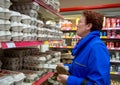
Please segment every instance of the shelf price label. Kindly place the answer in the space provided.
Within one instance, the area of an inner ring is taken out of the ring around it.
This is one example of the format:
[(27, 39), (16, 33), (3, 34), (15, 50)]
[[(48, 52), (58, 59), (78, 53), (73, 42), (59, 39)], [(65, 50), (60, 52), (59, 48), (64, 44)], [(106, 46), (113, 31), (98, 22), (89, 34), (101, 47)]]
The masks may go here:
[(67, 48), (72, 48), (72, 46), (67, 46)]
[(111, 48), (109, 49), (114, 50), (116, 48)]
[(8, 48), (12, 48), (16, 47), (14, 42), (7, 42), (6, 44)]
[(110, 72), (110, 74), (115, 74), (115, 72)]
[(60, 46), (60, 48), (63, 48), (63, 46)]

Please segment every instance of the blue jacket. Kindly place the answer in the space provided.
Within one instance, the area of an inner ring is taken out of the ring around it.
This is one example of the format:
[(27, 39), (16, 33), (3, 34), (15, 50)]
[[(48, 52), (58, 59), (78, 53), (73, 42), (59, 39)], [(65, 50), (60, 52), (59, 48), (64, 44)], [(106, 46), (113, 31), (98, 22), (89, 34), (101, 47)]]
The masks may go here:
[(109, 53), (107, 49), (105, 44), (104, 43), (100, 38), (100, 32), (98, 31), (95, 31), (91, 32), (77, 43), (72, 52), (72, 55), (76, 57), (73, 60), (72, 64), (67, 65), (69, 66), (69, 68), (70, 76), (69, 76), (67, 81), (67, 85), (110, 85), (110, 58)]

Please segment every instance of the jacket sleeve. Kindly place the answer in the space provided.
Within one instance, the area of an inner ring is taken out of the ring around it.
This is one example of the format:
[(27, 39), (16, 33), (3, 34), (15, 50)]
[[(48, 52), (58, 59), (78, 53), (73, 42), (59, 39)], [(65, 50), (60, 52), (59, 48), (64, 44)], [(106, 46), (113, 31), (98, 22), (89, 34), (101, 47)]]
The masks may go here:
[[(98, 45), (94, 45), (90, 51), (88, 62), (88, 68), (87, 79), (82, 78), (73, 76), (71, 75), (69, 76), (67, 81), (67, 85), (110, 85), (110, 69), (109, 58), (109, 54), (105, 46), (103, 45), (104, 46)], [(86, 81), (88, 82), (83, 82)]]

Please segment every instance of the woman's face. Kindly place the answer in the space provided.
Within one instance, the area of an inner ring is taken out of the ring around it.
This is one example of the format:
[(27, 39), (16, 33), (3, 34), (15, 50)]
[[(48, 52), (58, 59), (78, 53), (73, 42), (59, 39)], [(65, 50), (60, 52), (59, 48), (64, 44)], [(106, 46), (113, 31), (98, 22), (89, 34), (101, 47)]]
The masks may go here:
[(90, 26), (87, 24), (86, 23), (85, 16), (82, 15), (80, 18), (80, 20), (78, 21), (76, 34), (81, 37), (83, 37), (87, 35), (90, 31)]

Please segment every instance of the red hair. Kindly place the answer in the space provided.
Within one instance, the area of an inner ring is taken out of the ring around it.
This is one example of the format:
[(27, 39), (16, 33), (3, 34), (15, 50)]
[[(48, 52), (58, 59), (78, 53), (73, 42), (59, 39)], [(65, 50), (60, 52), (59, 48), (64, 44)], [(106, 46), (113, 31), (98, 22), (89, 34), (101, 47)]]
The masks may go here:
[(97, 30), (101, 30), (103, 26), (103, 15), (100, 13), (99, 13), (92, 11), (84, 11), (83, 14), (84, 17), (85, 15), (86, 23), (87, 24), (91, 23), (92, 25), (91, 31)]

